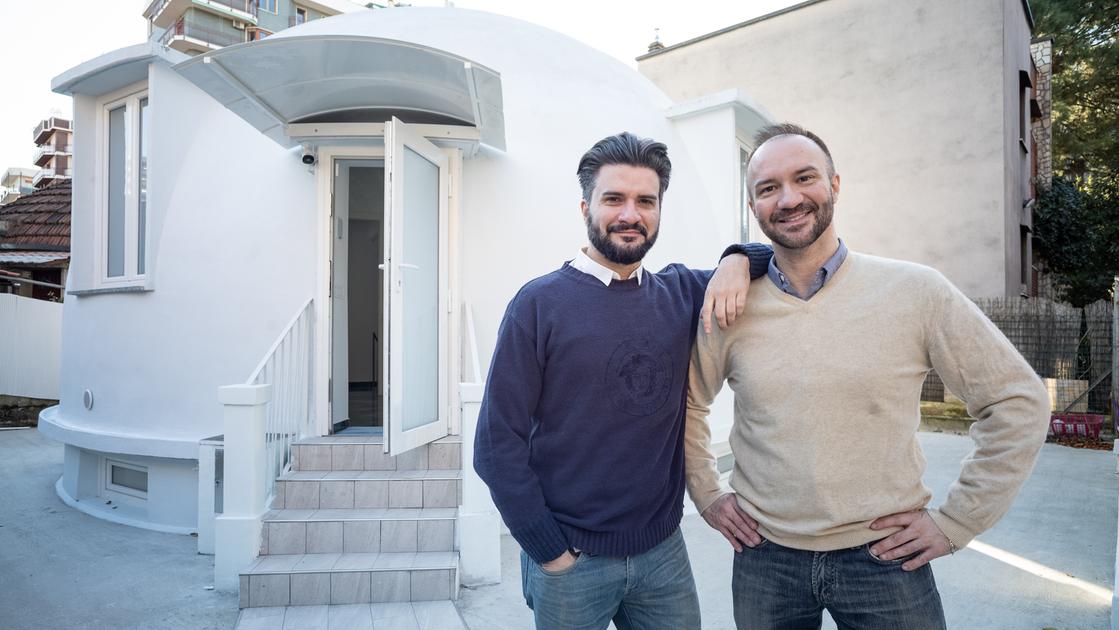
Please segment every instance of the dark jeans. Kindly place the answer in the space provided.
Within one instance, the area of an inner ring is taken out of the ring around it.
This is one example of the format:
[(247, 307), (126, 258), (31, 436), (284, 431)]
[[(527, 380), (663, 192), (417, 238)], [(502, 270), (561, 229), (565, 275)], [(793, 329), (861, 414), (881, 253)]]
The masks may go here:
[(559, 573), (546, 572), (522, 551), (521, 556), (522, 585), (526, 603), (533, 610), (537, 629), (545, 630), (603, 630), (613, 621), (618, 630), (698, 630), (700, 626), (699, 606), (693, 577), (683, 537), (679, 530), (648, 552), (628, 557), (608, 557), (581, 553), (572, 567)]
[(899, 567), (906, 558), (889, 561), (876, 558), (869, 551), (870, 545), (825, 552), (814, 552), (791, 549), (763, 539), (760, 545), (735, 554), (732, 582), (735, 621), (738, 630), (816, 630), (821, 627), (823, 610), (827, 609), (840, 630), (942, 630), (946, 628), (939, 594), (929, 564), (908, 573)]

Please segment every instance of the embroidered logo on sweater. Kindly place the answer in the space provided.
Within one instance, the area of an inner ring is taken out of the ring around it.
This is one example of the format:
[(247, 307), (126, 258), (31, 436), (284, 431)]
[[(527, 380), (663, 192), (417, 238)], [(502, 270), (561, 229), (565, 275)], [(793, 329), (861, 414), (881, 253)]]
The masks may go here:
[(630, 415), (643, 416), (654, 413), (664, 405), (670, 396), (672, 380), (672, 365), (666, 352), (648, 339), (629, 339), (621, 342), (613, 353), (608, 363), (604, 381), (610, 391), (613, 403), (618, 410)]

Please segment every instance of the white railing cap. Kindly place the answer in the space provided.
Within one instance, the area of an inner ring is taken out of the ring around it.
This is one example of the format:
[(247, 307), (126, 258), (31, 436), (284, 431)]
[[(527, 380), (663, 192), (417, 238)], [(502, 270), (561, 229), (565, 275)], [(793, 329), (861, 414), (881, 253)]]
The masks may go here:
[(463, 404), (474, 403), (480, 403), (483, 397), (485, 386), (485, 382), (464, 382), (459, 384), (460, 392), (460, 399)]
[(240, 384), (236, 385), (221, 386), (218, 388), (219, 400), (223, 405), (234, 405), (253, 406), (262, 405), (268, 402), (271, 394), (271, 384), (253, 385)]

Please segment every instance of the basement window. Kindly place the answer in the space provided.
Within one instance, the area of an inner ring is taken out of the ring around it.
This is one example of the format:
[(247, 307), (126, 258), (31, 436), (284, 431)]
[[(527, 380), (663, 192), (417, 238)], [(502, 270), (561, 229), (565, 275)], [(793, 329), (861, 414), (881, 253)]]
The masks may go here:
[(105, 480), (105, 489), (114, 492), (141, 499), (146, 499), (148, 490), (148, 471), (146, 467), (114, 460), (106, 459)]

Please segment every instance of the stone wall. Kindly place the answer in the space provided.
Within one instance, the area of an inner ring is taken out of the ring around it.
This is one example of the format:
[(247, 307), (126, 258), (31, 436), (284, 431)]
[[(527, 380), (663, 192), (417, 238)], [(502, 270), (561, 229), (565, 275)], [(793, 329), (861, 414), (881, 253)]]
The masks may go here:
[(50, 400), (0, 395), (0, 427), (37, 426), (38, 413), (45, 408), (57, 404), (58, 400)]
[(1052, 67), (1052, 40), (1046, 39), (1031, 43), (1031, 55), (1036, 68), (1034, 95), (1041, 111), (1041, 116), (1032, 120), (1031, 129), (1033, 139), (1036, 144), (1036, 173), (1035, 186), (1048, 189), (1053, 175), (1052, 162), (1052, 138), (1051, 115), (1052, 96), (1051, 91)]

